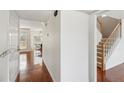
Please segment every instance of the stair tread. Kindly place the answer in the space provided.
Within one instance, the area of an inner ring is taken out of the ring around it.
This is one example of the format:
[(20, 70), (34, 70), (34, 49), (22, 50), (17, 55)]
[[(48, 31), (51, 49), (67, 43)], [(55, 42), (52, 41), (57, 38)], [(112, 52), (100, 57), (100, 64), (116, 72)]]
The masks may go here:
[(99, 44), (101, 43), (105, 43), (103, 42), (99, 42)]
[(103, 67), (98, 65), (96, 66), (101, 69)]
[(101, 38), (104, 39), (108, 39), (106, 38)]
[(102, 47), (102, 45), (97, 45), (97, 47)]
[(102, 57), (97, 56), (97, 58), (100, 58), (101, 60)]
[(99, 54), (104, 54), (101, 52), (96, 52)]
[(97, 55), (97, 60), (98, 62), (102, 62), (103, 61), (102, 56), (100, 59)]
[(99, 45), (98, 47), (97, 45), (97, 48), (101, 48), (103, 47)]
[(102, 48), (97, 48), (97, 50), (102, 50)]
[(102, 47), (102, 45), (100, 44), (96, 46), (99, 47), (99, 46)]
[(107, 39), (103, 39), (101, 40), (105, 40)]
[(97, 63), (97, 67), (101, 67), (100, 68), (103, 66), (98, 64)]
[(101, 64), (103, 63), (98, 61), (98, 62), (96, 63)]

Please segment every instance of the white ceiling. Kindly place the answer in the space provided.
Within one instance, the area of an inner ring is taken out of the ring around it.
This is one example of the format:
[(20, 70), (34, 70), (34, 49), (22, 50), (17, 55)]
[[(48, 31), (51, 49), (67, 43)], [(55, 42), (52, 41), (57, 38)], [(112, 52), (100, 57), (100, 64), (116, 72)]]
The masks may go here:
[[(51, 14), (52, 12), (52, 10), (16, 10), (17, 14), (21, 17), (19, 18), (31, 20), (38, 21), (46, 22)], [(88, 14), (91, 14), (98, 11), (99, 10), (80, 10), (78, 11), (84, 12)]]
[(100, 10), (81, 10), (79, 11), (84, 12), (88, 14), (91, 14), (96, 12)]
[(16, 10), (16, 11), (20, 18), (31, 20), (37, 21), (41, 21), (46, 22), (48, 19), (52, 11), (48, 10)]

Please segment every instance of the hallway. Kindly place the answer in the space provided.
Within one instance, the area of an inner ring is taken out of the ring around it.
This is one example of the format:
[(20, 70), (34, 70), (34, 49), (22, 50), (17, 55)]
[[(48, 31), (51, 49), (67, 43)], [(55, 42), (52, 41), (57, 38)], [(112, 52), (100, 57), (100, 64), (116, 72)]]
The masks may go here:
[[(124, 82), (124, 63), (122, 64), (121, 64), (117, 66), (106, 71), (106, 75), (103, 75), (103, 77), (105, 77), (104, 81), (103, 82)], [(101, 73), (99, 69), (97, 69), (97, 74), (98, 72), (97, 78), (97, 82), (102, 82), (101, 78)]]
[[(20, 61), (21, 61), (20, 64), (20, 74), (18, 76), (17, 80), (15, 81), (20, 82), (52, 82), (52, 79), (44, 63), (43, 63), (41, 58), (40, 58), (34, 61), (40, 61), (40, 63), (36, 62), (34, 62), (31, 60), (32, 58), (33, 57), (29, 56), (29, 53), (33, 53), (31, 52), (26, 52), (28, 53), (24, 52), (26, 53), (21, 53), (20, 56), (21, 56)], [(34, 59), (38, 58), (34, 56)]]
[[(94, 81), (93, 77), (94, 73), (94, 69), (92, 69), (94, 65), (90, 65), (94, 58), (94, 54), (95, 53), (90, 51), (94, 51), (95, 39), (92, 38), (95, 33), (94, 34), (95, 28), (96, 30), (94, 20), (96, 20), (95, 15), (91, 15), (91, 14), (96, 11), (80, 11), (50, 10), (23, 10), (11, 11), (7, 10), (9, 11), (2, 11), (0, 12), (1, 14), (0, 18), (5, 20), (1, 21), (1, 25), (5, 28), (0, 27), (1, 33), (1, 49), (0, 54), (4, 57), (1, 57), (1, 73), (0, 81), (11, 82), (43, 82), (52, 81), (52, 80), (56, 82), (85, 82)], [(38, 50), (39, 49), (43, 49), (43, 60), (42, 58), (36, 57), (38, 58), (38, 62), (34, 58), (34, 53), (33, 55), (34, 50)], [(19, 63), (19, 56), (22, 56), (22, 58)], [(89, 24), (89, 20), (90, 21), (94, 24)], [(51, 79), (50, 74), (53, 78)], [(8, 22), (10, 23), (8, 27)], [(20, 53), (20, 51), (22, 52), (24, 53)], [(44, 62), (43, 64), (42, 59)], [(49, 72), (47, 70), (48, 68)], [(4, 34), (2, 33), (5, 32)]]

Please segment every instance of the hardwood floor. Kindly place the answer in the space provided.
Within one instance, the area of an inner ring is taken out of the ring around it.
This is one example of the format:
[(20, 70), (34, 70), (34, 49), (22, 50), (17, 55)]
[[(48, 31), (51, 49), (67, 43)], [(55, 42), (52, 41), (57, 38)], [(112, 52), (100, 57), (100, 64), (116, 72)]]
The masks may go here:
[[(100, 82), (124, 82), (124, 63), (122, 64), (121, 64), (117, 66), (115, 66), (115, 67), (110, 69), (105, 72), (103, 76), (101, 75), (102, 71), (101, 73), (100, 69), (97, 68), (97, 81)], [(103, 80), (101, 79), (104, 78)]]
[(20, 72), (16, 80), (18, 82), (53, 82), (53, 81), (44, 63), (44, 61), (43, 63), (41, 59), (41, 64), (33, 64), (35, 63), (31, 60), (32, 58), (33, 57), (29, 55), (32, 55), (28, 52), (27, 54), (26, 52), (27, 58), (27, 62), (25, 68), (21, 69), (20, 68)]
[(98, 67), (97, 70), (97, 82), (112, 82), (108, 80), (106, 76), (106, 72), (102, 72)]

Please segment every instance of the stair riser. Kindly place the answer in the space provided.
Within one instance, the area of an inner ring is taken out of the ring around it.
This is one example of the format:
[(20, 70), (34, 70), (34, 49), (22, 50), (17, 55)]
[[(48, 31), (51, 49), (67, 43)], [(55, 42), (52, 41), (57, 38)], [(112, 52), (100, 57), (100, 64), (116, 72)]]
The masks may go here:
[(105, 43), (103, 42), (99, 42), (99, 45), (103, 45)]
[(101, 41), (106, 41), (106, 39), (102, 39)]
[(98, 65), (96, 66), (101, 69), (103, 67)]
[(102, 49), (102, 46), (98, 46), (96, 47)]
[(102, 57), (104, 55), (101, 53), (97, 53), (97, 56)]
[(99, 49), (97, 49), (97, 52), (101, 52), (101, 54), (103, 50)]

